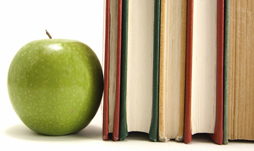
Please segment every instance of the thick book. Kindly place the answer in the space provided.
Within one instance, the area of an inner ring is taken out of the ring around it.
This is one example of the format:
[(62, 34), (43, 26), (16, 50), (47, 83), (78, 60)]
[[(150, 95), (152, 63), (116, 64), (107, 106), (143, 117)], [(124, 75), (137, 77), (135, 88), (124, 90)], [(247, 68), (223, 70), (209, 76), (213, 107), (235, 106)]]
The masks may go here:
[(106, 0), (106, 10), (105, 15), (106, 13), (105, 42), (105, 59), (104, 79), (105, 83), (104, 90), (104, 99), (103, 122), (103, 139), (105, 140), (109, 139), (108, 136), (109, 133), (112, 133), (112, 138), (115, 142), (119, 138), (119, 134), (120, 102), (120, 89), (121, 75), (120, 77), (121, 71), (121, 38), (122, 32), (121, 34), (122, 24), (122, 0)]
[(185, 84), (185, 69), (186, 41), (186, 26), (187, 4), (187, 0), (161, 0), (161, 18), (160, 41), (160, 62), (159, 95), (159, 141), (167, 141), (172, 139), (178, 141), (182, 141), (183, 139), (184, 108)]
[(223, 78), (224, 42), (224, 0), (208, 0), (204, 1), (196, 0), (188, 0), (187, 34), (187, 43), (186, 66), (186, 87), (185, 110), (184, 143), (190, 143), (192, 139), (192, 135), (199, 133), (205, 133), (210, 134), (214, 141), (219, 144), (223, 144)]
[(122, 44), (121, 87), (120, 112), (120, 129), (119, 136), (120, 140), (124, 140), (127, 136), (129, 132), (143, 132), (149, 134), (149, 138), (153, 141), (157, 141), (157, 124), (158, 110), (157, 103), (153, 101), (158, 100), (153, 92), (158, 90), (153, 90), (154, 82), (153, 70), (156, 66), (153, 60), (157, 60), (155, 55), (154, 49), (159, 44), (154, 44), (154, 37), (154, 27), (160, 28), (155, 22), (156, 16), (161, 14), (154, 12), (159, 12), (159, 9), (154, 7), (160, 7), (158, 0), (123, 0), (123, 9), (122, 32)]
[(251, 0), (230, 0), (230, 8), (229, 43), (229, 56), (228, 95), (228, 140), (254, 140), (254, 92), (254, 54), (254, 49), (253, 45), (254, 37), (254, 2)]

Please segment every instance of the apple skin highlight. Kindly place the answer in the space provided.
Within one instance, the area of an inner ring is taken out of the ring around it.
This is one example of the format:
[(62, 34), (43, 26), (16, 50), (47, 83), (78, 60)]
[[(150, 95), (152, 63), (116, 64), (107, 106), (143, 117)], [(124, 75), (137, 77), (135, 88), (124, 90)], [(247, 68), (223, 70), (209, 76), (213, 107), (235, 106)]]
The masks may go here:
[(91, 121), (95, 115), (100, 105), (103, 89), (103, 75), (101, 65), (96, 55), (91, 48), (85, 44), (75, 40), (59, 39), (44, 39), (30, 42), (21, 48), (14, 57), (9, 68), (7, 84), (10, 101), (16, 113), (25, 125), (32, 130), (40, 134), (49, 135), (64, 135), (78, 132), (87, 126)]

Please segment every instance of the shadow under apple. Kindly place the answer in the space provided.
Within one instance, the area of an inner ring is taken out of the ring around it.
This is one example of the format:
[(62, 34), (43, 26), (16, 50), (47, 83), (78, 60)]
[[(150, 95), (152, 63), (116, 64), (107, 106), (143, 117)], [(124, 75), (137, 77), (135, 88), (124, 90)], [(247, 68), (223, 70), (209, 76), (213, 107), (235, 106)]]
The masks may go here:
[(26, 127), (24, 124), (20, 123), (9, 127), (4, 130), (4, 133), (8, 136), (18, 139), (26, 140), (31, 141), (43, 141), (47, 142), (52, 141), (80, 141), (90, 139), (95, 139), (97, 140), (102, 139), (102, 131), (101, 127), (91, 124), (90, 124), (85, 128), (79, 132), (78, 133), (60, 136), (52, 136), (42, 135), (35, 132)]

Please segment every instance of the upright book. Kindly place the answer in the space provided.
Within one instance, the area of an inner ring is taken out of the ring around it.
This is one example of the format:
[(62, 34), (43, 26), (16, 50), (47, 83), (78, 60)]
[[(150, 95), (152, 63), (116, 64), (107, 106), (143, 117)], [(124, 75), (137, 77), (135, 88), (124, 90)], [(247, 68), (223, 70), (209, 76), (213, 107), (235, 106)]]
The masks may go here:
[(230, 7), (229, 44), (229, 67), (228, 92), (228, 140), (254, 140), (254, 75), (254, 49), (253, 45), (254, 37), (254, 0), (230, 0)]
[(122, 0), (106, 0), (105, 8), (106, 7), (105, 13), (106, 17), (105, 22), (105, 54), (104, 83), (104, 91), (103, 126), (103, 139), (105, 140), (109, 139), (108, 136), (109, 133), (113, 133), (112, 138), (113, 140), (118, 141), (119, 135), (120, 101), (120, 85), (121, 79), (120, 81), (121, 75), (120, 77), (121, 71), (121, 43), (122, 37), (121, 39), (122, 32), (121, 34), (122, 24)]
[(158, 80), (158, 75), (153, 75), (159, 73), (153, 71), (158, 69), (157, 68), (158, 63), (153, 62), (158, 60), (158, 46), (159, 48), (158, 39), (154, 38), (159, 36), (159, 26), (157, 24), (160, 17), (160, 0), (123, 0), (123, 10), (122, 55), (121, 93), (120, 124), (120, 141), (126, 138), (129, 132), (137, 131), (140, 132), (148, 133), (151, 140), (155, 141), (157, 140), (158, 122), (158, 96), (156, 87), (158, 87), (157, 82), (152, 82)]
[(193, 134), (202, 133), (206, 133), (210, 134), (214, 141), (219, 144), (223, 144), (223, 66), (224, 34), (224, 0), (188, 0), (187, 34), (186, 79), (186, 87), (185, 110), (184, 142), (189, 143), (191, 142)]
[(185, 85), (185, 65), (186, 61), (185, 57), (186, 53), (186, 26), (187, 4), (187, 0), (161, 0), (161, 18), (160, 41), (160, 67), (159, 90), (159, 141), (166, 141), (172, 139), (178, 141), (182, 141), (183, 139), (184, 107)]

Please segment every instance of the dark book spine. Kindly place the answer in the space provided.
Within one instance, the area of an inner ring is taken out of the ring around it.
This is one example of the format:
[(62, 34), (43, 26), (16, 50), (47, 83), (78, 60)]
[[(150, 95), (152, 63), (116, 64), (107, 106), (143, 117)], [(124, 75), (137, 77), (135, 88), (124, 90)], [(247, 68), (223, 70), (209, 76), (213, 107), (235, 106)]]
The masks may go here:
[(124, 140), (127, 137), (128, 133), (126, 118), (126, 98), (127, 72), (127, 60), (128, 54), (127, 50), (128, 40), (128, 0), (123, 0), (122, 7), (122, 44), (121, 63), (121, 78), (120, 103), (120, 125), (119, 130), (120, 128), (119, 134), (119, 138), (120, 140)]
[(159, 0), (155, 0), (154, 7), (154, 42), (153, 49), (154, 53), (153, 58), (153, 98), (152, 117), (151, 124), (149, 134), (149, 138), (153, 141), (157, 141), (158, 139), (158, 124), (159, 108), (159, 104), (158, 106), (159, 100), (159, 76), (160, 60), (159, 62), (160, 54), (160, 9), (161, 1)]
[(225, 19), (224, 28), (224, 102), (223, 106), (224, 110), (223, 112), (224, 116), (223, 119), (224, 123), (223, 128), (223, 144), (227, 144), (228, 142), (228, 82), (229, 66), (228, 68), (229, 62), (229, 26), (230, 8), (230, 0), (225, 0), (225, 11), (224, 15)]

